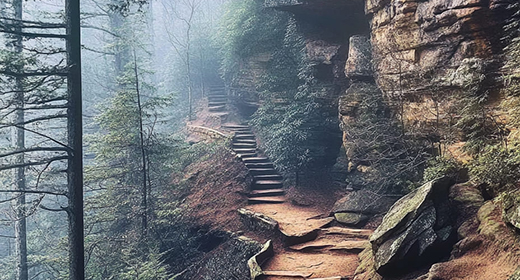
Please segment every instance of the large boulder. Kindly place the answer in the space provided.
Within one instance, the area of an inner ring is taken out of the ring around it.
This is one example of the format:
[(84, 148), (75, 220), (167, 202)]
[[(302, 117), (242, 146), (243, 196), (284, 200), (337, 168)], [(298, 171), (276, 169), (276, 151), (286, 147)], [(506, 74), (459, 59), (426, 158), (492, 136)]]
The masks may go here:
[(484, 198), (479, 187), (470, 182), (459, 184), (457, 184), (450, 188), (450, 199), (453, 205), (455, 217), (455, 225), (457, 229), (458, 236), (461, 240), (476, 232), (479, 224), (476, 218), (476, 214), (480, 208), (484, 203)]
[(383, 214), (387, 212), (393, 204), (397, 201), (398, 197), (390, 197), (378, 194), (374, 192), (366, 190), (360, 190), (358, 191), (352, 192), (336, 202), (332, 210), (332, 212), (337, 221), (343, 224), (352, 225), (358, 225), (368, 220), (372, 216), (379, 214)]
[(510, 224), (516, 228), (520, 230), (520, 189), (515, 191), (509, 192), (503, 195), (502, 199), (503, 203), (503, 217), (504, 221)]
[(427, 183), (402, 198), (395, 203), (384, 217), (382, 222), (370, 238), (374, 254), (374, 262), (377, 272), (383, 275), (387, 275), (397, 272), (404, 272), (418, 265), (434, 261), (440, 257), (449, 254), (451, 246), (456, 239), (454, 233), (454, 223), (451, 212), (452, 208), (449, 198), (449, 188), (455, 183), (449, 178), (442, 178)]

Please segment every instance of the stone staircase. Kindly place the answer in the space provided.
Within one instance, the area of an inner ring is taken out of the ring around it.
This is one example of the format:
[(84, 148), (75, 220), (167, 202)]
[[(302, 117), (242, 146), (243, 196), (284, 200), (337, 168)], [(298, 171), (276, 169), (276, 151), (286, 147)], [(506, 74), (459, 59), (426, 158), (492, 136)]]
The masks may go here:
[(283, 178), (276, 170), (273, 163), (267, 157), (260, 153), (257, 147), (257, 140), (250, 126), (241, 124), (228, 124), (221, 127), (234, 133), (232, 143), (232, 147), (235, 153), (237, 153), (253, 177), (251, 190), (248, 196), (248, 203), (253, 204), (270, 203), (268, 204), (285, 203), (285, 192), (283, 188)]
[(221, 85), (209, 85), (208, 102), (208, 110), (212, 115), (216, 115), (222, 119), (225, 119), (229, 115), (228, 106), (228, 98), (225, 86)]

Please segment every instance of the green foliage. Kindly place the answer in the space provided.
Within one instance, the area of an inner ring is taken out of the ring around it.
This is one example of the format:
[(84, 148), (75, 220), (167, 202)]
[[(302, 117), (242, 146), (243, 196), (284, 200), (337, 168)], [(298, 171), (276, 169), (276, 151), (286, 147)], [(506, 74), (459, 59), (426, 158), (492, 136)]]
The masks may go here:
[(247, 0), (249, 1), (233, 1), (228, 8), (221, 33), (222, 42), (223, 69), (226, 77), (233, 85), (233, 78), (244, 74), (240, 70), (246, 66), (243, 62), (258, 54), (269, 53), (271, 57), (259, 84), (256, 85), (263, 104), (254, 115), (251, 122), (257, 129), (262, 139), (262, 146), (267, 154), (274, 162), (277, 168), (289, 175), (293, 175), (295, 171), (302, 171), (313, 166), (323, 165), (322, 159), (327, 151), (323, 144), (332, 141), (329, 139), (339, 139), (338, 135), (331, 135), (331, 131), (337, 131), (337, 116), (328, 114), (334, 111), (334, 101), (327, 97), (333, 85), (317, 81), (314, 65), (307, 56), (305, 49), (305, 41), (297, 27), (295, 21), (286, 14), (270, 9), (264, 9), (262, 1)]
[(356, 107), (352, 121), (346, 121), (342, 123), (343, 129), (346, 133), (345, 138), (345, 146), (351, 165), (351, 172), (346, 180), (354, 189), (365, 188), (381, 193), (396, 193), (407, 192), (412, 182), (420, 181), (425, 155), (421, 143), (406, 138), (396, 119), (392, 117), (389, 106), (384, 102), (382, 94), (376, 86), (370, 83), (359, 83), (353, 85), (347, 92), (344, 102)]
[(263, 1), (255, 0), (243, 0), (239, 1), (229, 1), (226, 8), (226, 12), (222, 19), (217, 37), (218, 42), (221, 47), (222, 65), (222, 71), (224, 76), (227, 81), (232, 81), (238, 74), (237, 70), (245, 58), (264, 52), (269, 52), (274, 49), (277, 49), (279, 43), (283, 39), (287, 20), (287, 16), (282, 13), (272, 9), (265, 9), (263, 6)]
[[(95, 118), (100, 131), (88, 137), (89, 149), (96, 155), (95, 164), (86, 167), (86, 181), (89, 191), (86, 201), (87, 225), (93, 231), (86, 236), (87, 247), (91, 248), (90, 264), (87, 271), (91, 279), (168, 279), (165, 268), (158, 268), (163, 265), (153, 253), (147, 254), (147, 250), (153, 243), (153, 239), (148, 242), (141, 229), (141, 218), (145, 215), (152, 221), (155, 204), (154, 197), (169, 185), (169, 175), (171, 171), (171, 158), (177, 142), (171, 137), (157, 131), (160, 117), (158, 112), (168, 104), (168, 100), (154, 96), (154, 88), (146, 83), (148, 72), (140, 68), (142, 64), (138, 64), (139, 91), (134, 70), (134, 63), (128, 63), (122, 76), (118, 78), (118, 90), (106, 103), (101, 105), (101, 114)], [(143, 150), (146, 163), (146, 192), (148, 197), (147, 208), (142, 209), (143, 186)], [(143, 132), (143, 141), (140, 140)]]
[(458, 116), (454, 125), (462, 134), (463, 140), (466, 141), (464, 149), (471, 154), (477, 154), (487, 145), (496, 143), (501, 141), (506, 133), (505, 129), (496, 121), (496, 117), (490, 109), (486, 106), (489, 99), (488, 92), (482, 89), (482, 85), (486, 78), (485, 74), (487, 66), (482, 59), (474, 58), (464, 59), (459, 67), (450, 77), (453, 84), (460, 87), (464, 90), (454, 97), (453, 110)]
[(504, 79), (506, 96), (501, 105), (507, 112), (509, 116), (509, 120), (508, 124), (512, 127), (516, 128), (520, 128), (520, 54), (520, 3), (510, 4), (510, 10), (516, 10), (516, 12), (509, 23), (505, 27), (505, 32), (506, 36), (502, 39), (508, 44), (505, 49), (505, 63), (503, 69), (505, 74), (503, 78)]
[(128, 280), (169, 280), (173, 278), (168, 271), (168, 267), (162, 262), (162, 254), (159, 254), (156, 249), (151, 252), (138, 250), (133, 248), (129, 249), (123, 250), (122, 262), (127, 264), (117, 279)]
[(450, 157), (436, 156), (428, 160), (427, 165), (424, 171), (423, 178), (423, 182), (427, 182), (438, 178), (446, 176), (453, 177), (457, 176), (458, 173), (461, 168), (460, 164), (454, 159)]
[(509, 146), (505, 147), (501, 145), (491, 145), (486, 147), (468, 166), (471, 178), (478, 182), (485, 183), (495, 193), (516, 187), (520, 178), (520, 143), (514, 143)]

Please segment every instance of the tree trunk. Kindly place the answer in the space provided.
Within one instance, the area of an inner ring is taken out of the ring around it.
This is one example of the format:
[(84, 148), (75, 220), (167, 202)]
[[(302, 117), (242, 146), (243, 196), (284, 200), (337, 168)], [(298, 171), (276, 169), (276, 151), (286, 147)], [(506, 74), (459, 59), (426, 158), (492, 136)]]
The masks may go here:
[[(191, 31), (191, 22), (192, 16), (191, 16), (187, 24), (188, 24), (187, 33), (186, 54), (187, 77), (188, 79), (188, 88), (189, 110), (189, 120), (192, 120), (192, 108), (193, 96), (192, 81), (191, 70), (190, 59), (191, 37), (190, 39)], [(193, 15), (193, 10), (191, 11), (192, 15)]]
[[(28, 280), (27, 251), (26, 210), (25, 209), (26, 199), (24, 191), (26, 188), (25, 171), (25, 167), (20, 167), (13, 170), (14, 188), (20, 192), (15, 202), (16, 219), (15, 222), (15, 233), (16, 255), (17, 260), (16, 277), (17, 280)], [(25, 150), (25, 132), (23, 128), (24, 118), (24, 93), (23, 78), (16, 76), (16, 92), (14, 98), (14, 103), (15, 109), (13, 123), (18, 125), (12, 128), (12, 145), (15, 150)], [(14, 18), (20, 21), (23, 19), (23, 7), (22, 0), (13, 0)], [(23, 41), (21, 35), (15, 35), (14, 50), (17, 56), (21, 57), (23, 50)], [(23, 165), (24, 161), (24, 154), (20, 153), (15, 158), (15, 164)], [(21, 22), (16, 25), (15, 30), (17, 34), (22, 34)], [(17, 64), (17, 73), (22, 73), (24, 68), (23, 64)]]
[(80, 0), (66, 0), (65, 10), (66, 12), (67, 40), (66, 44), (67, 56), (67, 64), (69, 68), (67, 79), (67, 100), (68, 98), (67, 120), (68, 144), (72, 151), (69, 154), (67, 175), (68, 173), (68, 206), (67, 210), (69, 222), (68, 240), (69, 258), (69, 280), (83, 280), (85, 275), (84, 258), (84, 231), (83, 208), (83, 191), (82, 126), (82, 92), (81, 69), (80, 3)]
[(147, 232), (148, 224), (147, 214), (148, 210), (147, 191), (147, 163), (145, 147), (144, 139), (143, 118), (139, 81), (136, 53), (134, 48), (134, 67), (135, 81), (139, 119), (139, 123), (140, 147), (142, 163), (141, 167), (142, 169), (142, 185), (141, 194), (142, 228), (142, 236), (146, 236)]

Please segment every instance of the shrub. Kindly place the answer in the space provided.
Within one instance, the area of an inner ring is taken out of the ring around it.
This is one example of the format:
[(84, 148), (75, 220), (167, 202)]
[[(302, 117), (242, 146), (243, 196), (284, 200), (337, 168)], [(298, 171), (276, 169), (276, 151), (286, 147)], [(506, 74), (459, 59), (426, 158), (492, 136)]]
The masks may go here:
[(460, 164), (454, 159), (450, 157), (436, 156), (428, 160), (426, 169), (424, 171), (423, 178), (423, 182), (427, 182), (440, 177), (446, 176), (453, 177), (457, 177), (458, 174), (461, 168)]
[(495, 145), (486, 147), (483, 152), (479, 155), (471, 162), (468, 165), (471, 178), (486, 185), (494, 194), (513, 188), (517, 185), (520, 178), (520, 150), (518, 150), (520, 142), (507, 147), (500, 145)]

